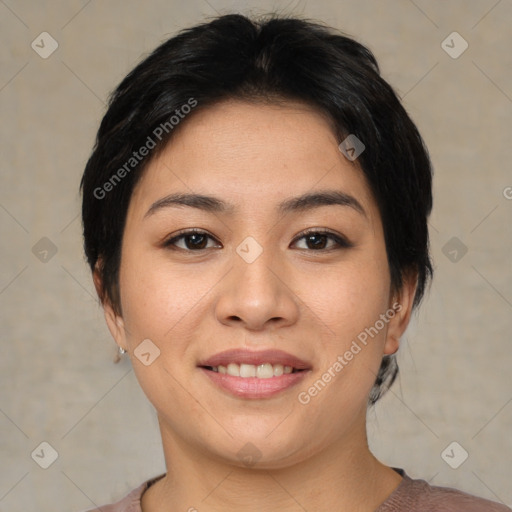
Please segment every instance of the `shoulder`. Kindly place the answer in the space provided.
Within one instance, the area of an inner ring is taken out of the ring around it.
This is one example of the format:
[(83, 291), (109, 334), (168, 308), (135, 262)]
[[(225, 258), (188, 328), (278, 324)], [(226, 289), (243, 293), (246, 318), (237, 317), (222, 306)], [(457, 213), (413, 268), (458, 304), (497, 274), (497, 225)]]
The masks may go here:
[(402, 470), (397, 470), (404, 478), (395, 490), (379, 508), (376, 512), (482, 512), (512, 512), (510, 508), (502, 504), (472, 495), (468, 493), (449, 487), (433, 486), (421, 479), (412, 479)]
[(141, 498), (146, 489), (151, 485), (164, 476), (166, 475), (164, 474), (150, 479), (144, 482), (140, 485), (132, 490), (120, 500), (114, 503), (102, 505), (95, 508), (89, 509), (83, 512), (141, 512)]

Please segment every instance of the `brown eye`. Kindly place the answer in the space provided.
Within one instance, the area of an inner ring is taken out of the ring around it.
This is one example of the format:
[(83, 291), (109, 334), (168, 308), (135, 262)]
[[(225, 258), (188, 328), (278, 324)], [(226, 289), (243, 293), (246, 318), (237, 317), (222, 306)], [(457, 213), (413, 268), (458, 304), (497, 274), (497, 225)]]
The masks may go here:
[[(171, 238), (164, 243), (164, 246), (170, 248), (176, 248), (191, 251), (199, 251), (207, 248), (208, 239), (215, 240), (208, 233), (197, 230), (187, 230)], [(180, 247), (177, 243), (183, 241), (183, 246)]]
[(326, 245), (328, 242), (328, 236), (323, 234), (310, 234), (306, 236), (305, 235), (306, 244), (312, 244), (307, 246), (310, 248), (315, 249), (325, 249)]
[[(326, 230), (317, 230), (319, 229), (309, 231), (303, 234), (294, 241), (296, 242), (303, 239), (305, 240), (306, 247), (300, 247), (300, 249), (309, 249), (314, 251), (329, 250), (340, 248), (345, 248), (352, 247), (352, 244), (342, 237), (336, 234)], [(327, 247), (329, 241), (333, 242), (330, 247)]]

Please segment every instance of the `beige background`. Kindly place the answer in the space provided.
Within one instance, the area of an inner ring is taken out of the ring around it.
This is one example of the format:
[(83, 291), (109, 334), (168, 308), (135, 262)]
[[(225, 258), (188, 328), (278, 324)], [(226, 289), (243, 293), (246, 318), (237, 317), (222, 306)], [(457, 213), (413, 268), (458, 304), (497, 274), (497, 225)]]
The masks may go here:
[[(510, 141), (512, 110), (512, 0), (425, 0), (256, 2), (211, 0), (171, 1), (54, 1), (0, 0), (0, 110), (1, 114), (0, 267), (1, 354), (0, 363), (0, 512), (37, 511), (73, 512), (118, 499), (144, 480), (165, 471), (155, 413), (138, 386), (128, 359), (113, 365), (115, 346), (107, 331), (81, 251), (78, 184), (109, 93), (142, 56), (179, 29), (221, 12), (261, 13), (277, 9), (322, 20), (359, 39), (375, 52), (386, 79), (397, 89), (428, 144), (435, 167), (435, 205), (430, 226), (436, 277), (428, 297), (407, 333), (400, 351), (401, 379), (369, 416), (370, 445), (385, 463), (404, 468), (412, 477), (425, 479), (436, 485), (453, 486), (512, 506), (512, 370), (511, 320), (512, 304), (512, 145)], [(42, 31), (50, 33), (60, 46), (51, 56), (43, 60), (30, 46)], [(467, 461), (453, 470), (440, 455), (455, 440), (470, 454)], [(58, 459), (47, 469), (42, 469), (30, 455), (44, 440), (58, 452)], [(467, 50), (455, 60), (440, 45), (455, 30), (470, 44)], [(37, 258), (32, 248), (44, 236), (52, 241), (58, 253), (48, 253), (46, 262)], [(451, 237), (457, 237), (468, 251), (458, 262), (453, 260)]]

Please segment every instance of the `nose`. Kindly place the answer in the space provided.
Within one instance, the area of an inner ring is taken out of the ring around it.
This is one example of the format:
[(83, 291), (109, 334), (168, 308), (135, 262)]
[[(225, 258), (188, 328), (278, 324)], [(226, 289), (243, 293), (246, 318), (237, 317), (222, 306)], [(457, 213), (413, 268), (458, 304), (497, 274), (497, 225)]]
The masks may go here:
[(233, 267), (220, 284), (219, 296), (216, 306), (216, 316), (218, 321), (229, 326), (242, 326), (251, 331), (260, 331), (265, 329), (288, 326), (296, 323), (299, 316), (299, 299), (292, 289), (292, 280), (290, 270), (286, 270), (284, 263), (272, 257), (271, 250), (264, 250), (255, 261), (247, 262), (234, 251), (233, 256)]

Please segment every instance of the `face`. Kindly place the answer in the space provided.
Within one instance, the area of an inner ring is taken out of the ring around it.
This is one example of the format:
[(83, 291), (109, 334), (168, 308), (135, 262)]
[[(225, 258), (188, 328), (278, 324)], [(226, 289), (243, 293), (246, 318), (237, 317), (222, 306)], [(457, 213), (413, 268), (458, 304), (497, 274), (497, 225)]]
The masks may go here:
[(121, 315), (116, 316), (109, 304), (105, 305), (107, 323), (118, 344), (128, 350), (139, 383), (158, 413), (160, 424), (169, 442), (180, 443), (230, 464), (244, 465), (243, 455), (259, 459), (260, 467), (275, 468), (289, 465), (364, 437), (367, 400), (384, 354), (394, 353), (409, 319), (414, 287), (406, 283), (399, 296), (392, 293), (382, 225), (378, 210), (361, 170), (344, 157), (328, 123), (320, 114), (300, 104), (290, 103), (285, 106), (258, 105), (229, 101), (198, 112), (180, 127), (169, 145), (149, 164), (131, 198), (123, 239), (120, 273)]

